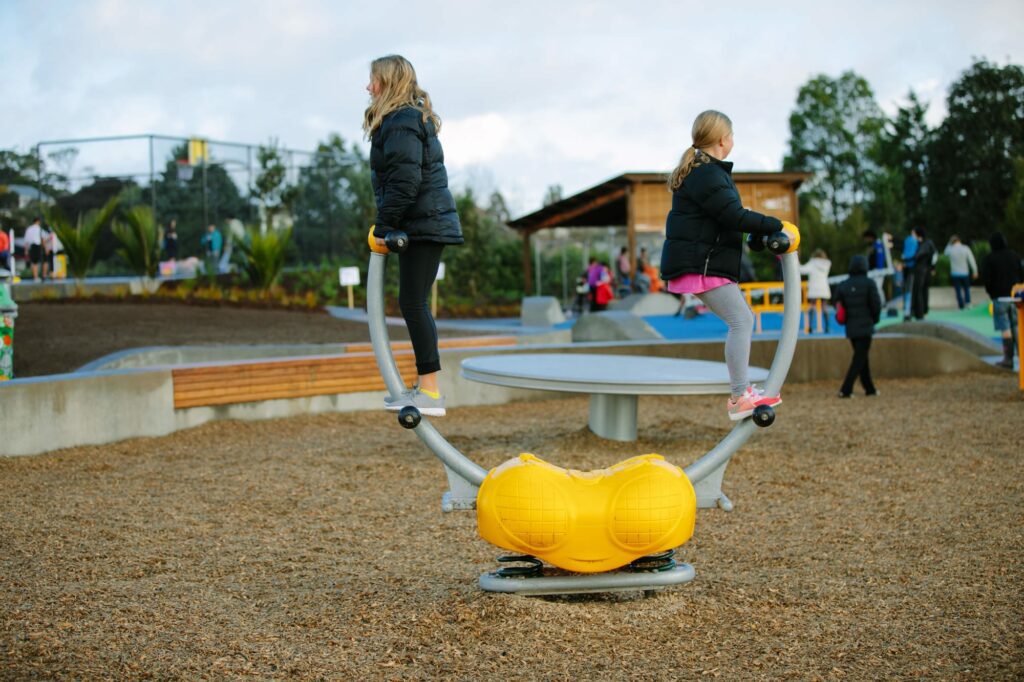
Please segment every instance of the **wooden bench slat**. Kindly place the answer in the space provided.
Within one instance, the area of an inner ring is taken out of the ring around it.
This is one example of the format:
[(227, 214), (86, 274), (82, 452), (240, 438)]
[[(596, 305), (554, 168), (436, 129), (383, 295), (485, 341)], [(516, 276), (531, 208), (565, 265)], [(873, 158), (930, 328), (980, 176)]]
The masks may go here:
[[(197, 391), (175, 391), (174, 403), (176, 408), (221, 404), (239, 403), (270, 399), (303, 397), (386, 390), (382, 378), (378, 377), (376, 379), (345, 382), (321, 382), (311, 383), (303, 382), (281, 383), (271, 386), (244, 387), (240, 386), (227, 389), (212, 389)], [(415, 374), (403, 377), (406, 382), (413, 381)]]
[[(342, 368), (326, 366), (311, 366), (296, 368), (264, 368), (254, 369), (246, 367), (226, 367), (217, 373), (190, 374), (186, 373), (173, 375), (176, 384), (186, 385), (208, 383), (230, 383), (249, 380), (254, 377), (261, 377), (269, 381), (297, 376), (324, 377), (358, 377), (379, 376), (379, 371), (375, 363), (355, 368)], [(413, 359), (396, 363), (401, 371), (416, 367)]]
[[(208, 391), (218, 392), (233, 391), (242, 391), (251, 389), (299, 384), (310, 385), (331, 385), (345, 383), (355, 385), (372, 383), (382, 381), (379, 375), (371, 375), (350, 377), (337, 375), (324, 377), (297, 376), (284, 378), (280, 377), (269, 379), (260, 376), (229, 382), (208, 382), (185, 384), (181, 384), (175, 387), (174, 394), (194, 393)], [(415, 376), (414, 371), (406, 371), (402, 376)]]
[[(174, 400), (175, 408), (182, 408), (250, 402), (272, 399), (283, 399), (385, 390), (370, 343), (347, 344), (346, 354), (318, 357), (251, 360), (172, 369)], [(510, 336), (479, 336), (439, 340), (440, 348), (460, 348), (514, 345), (517, 338)], [(408, 385), (416, 376), (415, 358), (409, 341), (392, 342), (392, 353), (401, 376)]]

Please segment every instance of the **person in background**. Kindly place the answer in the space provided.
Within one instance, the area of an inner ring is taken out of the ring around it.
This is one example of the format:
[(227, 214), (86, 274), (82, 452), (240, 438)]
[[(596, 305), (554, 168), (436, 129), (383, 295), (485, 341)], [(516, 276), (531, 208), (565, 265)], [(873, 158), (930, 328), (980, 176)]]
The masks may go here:
[(167, 261), (176, 262), (178, 255), (178, 236), (176, 230), (176, 220), (172, 219), (169, 223), (167, 229), (163, 242), (163, 250)]
[(590, 308), (590, 287), (588, 283), (588, 274), (586, 270), (577, 277), (575, 284), (575, 297), (572, 310), (576, 316), (581, 315)]
[(2, 228), (0, 228), (0, 268), (12, 271), (13, 269), (10, 263), (10, 252), (11, 250), (10, 239), (7, 232)]
[(855, 381), (859, 378), (867, 396), (877, 396), (878, 392), (872, 380), (869, 362), (870, 348), (875, 325), (880, 320), (881, 300), (877, 285), (867, 276), (868, 268), (867, 258), (861, 255), (856, 255), (851, 258), (849, 269), (849, 277), (836, 287), (833, 302), (837, 307), (841, 305), (845, 310), (846, 335), (853, 348), (853, 356), (846, 375), (838, 394), (838, 398), (851, 398)]
[(201, 244), (207, 275), (215, 275), (218, 271), (218, 264), (223, 245), (223, 237), (214, 224), (210, 224), (206, 232), (201, 239)]
[(628, 250), (625, 246), (621, 248), (620, 253), (616, 260), (617, 279), (619, 283), (619, 288), (623, 295), (628, 295), (631, 285), (632, 268), (628, 254)]
[(589, 293), (590, 308), (591, 312), (595, 310), (594, 303), (594, 295), (603, 273), (603, 267), (598, 261), (596, 257), (590, 257), (587, 272), (587, 281)]
[[(800, 273), (807, 276), (808, 315), (813, 315), (817, 313), (819, 302), (823, 313), (820, 318), (823, 323), (823, 329), (824, 333), (829, 333), (829, 319), (826, 309), (826, 304), (831, 300), (831, 291), (828, 281), (831, 264), (826, 252), (819, 248), (814, 251), (811, 259), (800, 267)], [(812, 332), (817, 325), (810, 326)]]
[(48, 248), (51, 271), (51, 276), (56, 277), (59, 269), (58, 264), (59, 258), (64, 251), (63, 243), (61, 241), (55, 230), (49, 228), (48, 233)]
[(599, 263), (600, 271), (596, 287), (593, 291), (592, 305), (591, 311), (601, 311), (606, 310), (609, 302), (614, 298), (613, 279), (610, 267), (606, 262)]
[(1009, 248), (1003, 235), (999, 232), (994, 232), (989, 239), (991, 251), (983, 261), (981, 271), (984, 285), (993, 305), (993, 323), (995, 330), (1001, 334), (1004, 356), (997, 366), (1014, 369), (1014, 350), (1017, 344), (1015, 338), (1017, 326), (1017, 313), (1015, 303), (997, 300), (1012, 296), (1013, 285), (1024, 282), (1020, 255)]
[(799, 247), (799, 232), (795, 225), (744, 208), (731, 174), (733, 164), (725, 161), (734, 146), (732, 121), (722, 112), (707, 110), (698, 115), (691, 128), (692, 144), (687, 147), (669, 178), (669, 189), (672, 193), (671, 209), (666, 218), (665, 242), (662, 251), (661, 271), (671, 293), (695, 295), (728, 326), (724, 354), (730, 380), (731, 398), (726, 402), (729, 420), (737, 421), (751, 416), (757, 407), (779, 405), (780, 395), (767, 396), (749, 383), (749, 363), (754, 316), (738, 285), (744, 232), (767, 236), (783, 230), (791, 240), (790, 252)]
[(918, 240), (912, 228), (911, 233), (904, 239), (901, 257), (902, 262), (903, 284), (903, 313), (905, 319), (911, 319), (911, 309), (913, 286), (913, 275), (915, 258), (918, 246)]
[(23, 238), (23, 243), (27, 258), (31, 267), (32, 276), (35, 281), (40, 281), (39, 271), (44, 258), (41, 218), (37, 216), (28, 227)]
[(953, 234), (943, 252), (950, 259), (950, 276), (955, 292), (959, 310), (971, 304), (970, 282), (978, 278), (978, 267), (972, 251), (969, 247), (963, 244), (958, 236)]
[(925, 228), (918, 227), (913, 230), (918, 242), (918, 246), (914, 257), (913, 280), (913, 287), (911, 307), (911, 313), (914, 319), (924, 320), (929, 311), (929, 290), (933, 268), (938, 256), (937, 249), (932, 241), (928, 239)]
[(873, 230), (868, 229), (864, 231), (862, 235), (867, 249), (867, 255), (869, 266), (869, 270), (874, 269), (883, 269), (886, 267), (885, 250), (882, 241)]
[(636, 267), (635, 286), (636, 290), (641, 293), (650, 293), (652, 286), (652, 279), (648, 273), (649, 265), (647, 258), (647, 252), (646, 247), (641, 247), (639, 255), (637, 259)]

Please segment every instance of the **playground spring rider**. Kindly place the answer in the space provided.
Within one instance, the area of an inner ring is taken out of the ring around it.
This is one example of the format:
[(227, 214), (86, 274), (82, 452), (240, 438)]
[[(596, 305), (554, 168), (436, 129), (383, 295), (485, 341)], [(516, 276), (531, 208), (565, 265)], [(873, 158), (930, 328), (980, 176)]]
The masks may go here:
[[(524, 453), (487, 472), (456, 449), (413, 407), (402, 408), (397, 418), (403, 427), (414, 430), (423, 443), (443, 462), (450, 489), (442, 496), (442, 511), (476, 510), (480, 536), (498, 546), (521, 554), (499, 558), (499, 562), (517, 563), (480, 576), (480, 588), (489, 591), (537, 595), (660, 589), (692, 580), (696, 573), (690, 564), (674, 562), (674, 551), (692, 536), (697, 507), (732, 510), (733, 504), (720, 489), (726, 466), (758, 426), (769, 427), (776, 417), (771, 407), (761, 406), (752, 417), (740, 421), (715, 447), (683, 470), (652, 454), (635, 457), (603, 470), (585, 472), (563, 469)], [(800, 324), (800, 282), (798, 257), (785, 232), (767, 237), (750, 236), (750, 248), (783, 254), (784, 306), (782, 331), (765, 386), (766, 395), (778, 394), (792, 361)], [(391, 395), (399, 395), (405, 387), (392, 355), (384, 314), (383, 281), (387, 253), (405, 251), (408, 236), (395, 230), (387, 235), (384, 247), (377, 247), (371, 228), (368, 240), (371, 250), (367, 287), (367, 308), (372, 345), (385, 384)], [(544, 562), (575, 574), (544, 575)]]

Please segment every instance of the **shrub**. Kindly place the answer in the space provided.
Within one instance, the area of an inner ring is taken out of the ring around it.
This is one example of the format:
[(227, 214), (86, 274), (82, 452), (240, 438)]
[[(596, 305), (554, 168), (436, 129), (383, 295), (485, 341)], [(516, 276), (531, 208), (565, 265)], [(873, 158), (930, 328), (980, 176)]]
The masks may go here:
[(291, 228), (283, 230), (269, 230), (264, 234), (260, 234), (259, 228), (249, 227), (245, 239), (235, 242), (244, 255), (244, 268), (252, 284), (262, 292), (270, 290), (279, 278), (283, 269), (286, 253), (292, 234)]
[(151, 207), (140, 204), (124, 212), (124, 223), (115, 219), (111, 229), (121, 245), (117, 252), (129, 265), (134, 273), (146, 277), (154, 277), (158, 274), (160, 246), (158, 242), (158, 231)]
[(79, 214), (74, 228), (60, 209), (55, 206), (46, 211), (47, 220), (52, 226), (63, 246), (68, 262), (68, 269), (73, 278), (79, 280), (84, 279), (92, 263), (101, 232), (111, 221), (119, 201), (119, 197), (112, 197), (100, 210), (91, 210), (83, 215)]

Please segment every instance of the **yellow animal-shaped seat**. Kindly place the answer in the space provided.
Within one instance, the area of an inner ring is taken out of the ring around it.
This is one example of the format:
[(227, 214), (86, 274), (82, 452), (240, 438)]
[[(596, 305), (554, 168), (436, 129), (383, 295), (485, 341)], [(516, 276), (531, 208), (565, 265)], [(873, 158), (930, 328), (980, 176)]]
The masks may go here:
[(478, 531), (482, 538), (500, 547), (532, 555), (563, 569), (586, 573), (614, 570), (643, 556), (679, 547), (693, 535), (696, 511), (696, 498), (692, 484), (681, 469), (664, 461), (660, 455), (650, 454), (634, 457), (606, 469), (587, 472), (563, 469), (543, 461), (531, 454), (522, 454), (491, 470), (480, 487), (477, 500)]

